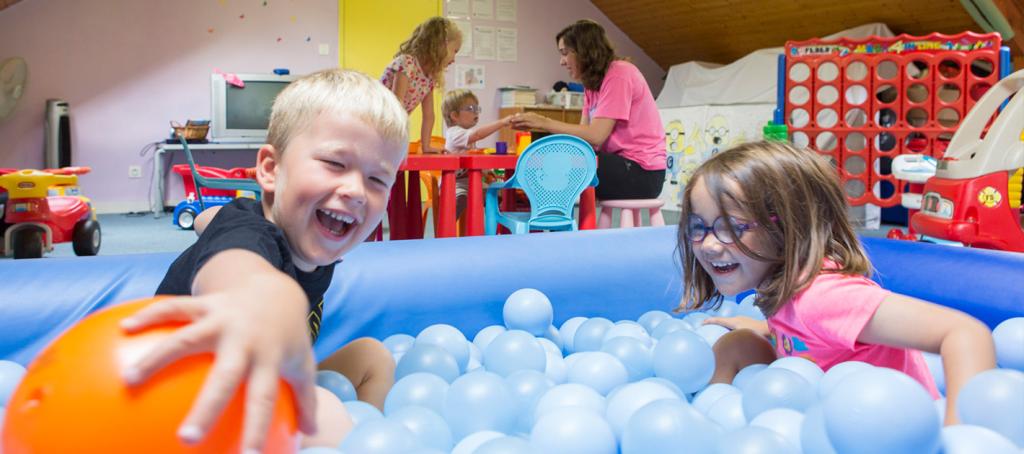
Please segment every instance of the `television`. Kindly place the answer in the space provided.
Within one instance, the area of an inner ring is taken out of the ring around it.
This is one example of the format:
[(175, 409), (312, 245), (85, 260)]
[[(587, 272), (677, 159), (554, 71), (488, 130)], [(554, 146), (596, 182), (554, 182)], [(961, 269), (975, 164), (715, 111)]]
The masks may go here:
[(223, 75), (216, 73), (211, 75), (211, 140), (215, 142), (263, 143), (266, 139), (272, 105), (277, 94), (298, 77), (291, 75), (263, 74), (235, 74), (244, 84), (244, 88), (240, 88), (227, 82)]

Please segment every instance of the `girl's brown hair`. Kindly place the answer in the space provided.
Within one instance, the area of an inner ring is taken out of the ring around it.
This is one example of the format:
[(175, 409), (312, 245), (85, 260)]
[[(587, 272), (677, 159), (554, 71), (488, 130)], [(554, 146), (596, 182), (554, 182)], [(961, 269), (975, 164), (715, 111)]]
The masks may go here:
[(581, 73), (581, 81), (586, 89), (599, 90), (605, 75), (612, 61), (617, 59), (614, 49), (607, 37), (602, 26), (594, 21), (583, 19), (565, 28), (556, 35), (556, 45), (563, 39), (565, 47), (576, 53), (576, 57)]
[(760, 247), (761, 255), (739, 241), (734, 245), (748, 256), (771, 264), (766, 278), (757, 288), (756, 305), (769, 317), (801, 291), (822, 271), (825, 257), (836, 263), (836, 268), (824, 271), (844, 274), (870, 276), (871, 265), (847, 217), (847, 203), (835, 170), (824, 157), (814, 152), (778, 142), (749, 142), (713, 156), (697, 169), (684, 190), (677, 243), (684, 274), (683, 300), (677, 310), (700, 309), (706, 305), (717, 307), (724, 297), (715, 287), (710, 276), (697, 261), (694, 250), (696, 245), (687, 236), (685, 230), (691, 212), (691, 193), (696, 182), (701, 181), (715, 198), (725, 222), (730, 222), (724, 207), (734, 207), (743, 216), (757, 223), (769, 243)]
[(402, 55), (410, 55), (417, 59), (423, 71), (441, 85), (444, 70), (443, 63), (447, 55), (447, 45), (454, 40), (463, 38), (461, 32), (453, 22), (443, 17), (432, 17), (416, 27), (409, 38), (401, 44), (395, 57)]

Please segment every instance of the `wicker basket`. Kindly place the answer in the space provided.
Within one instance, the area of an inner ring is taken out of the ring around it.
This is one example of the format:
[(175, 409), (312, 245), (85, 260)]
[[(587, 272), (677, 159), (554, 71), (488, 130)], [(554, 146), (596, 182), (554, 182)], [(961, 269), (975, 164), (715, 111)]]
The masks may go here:
[(206, 138), (209, 128), (209, 122), (195, 123), (190, 120), (183, 126), (175, 121), (171, 121), (170, 124), (174, 131), (175, 137), (183, 137), (187, 140), (202, 140)]

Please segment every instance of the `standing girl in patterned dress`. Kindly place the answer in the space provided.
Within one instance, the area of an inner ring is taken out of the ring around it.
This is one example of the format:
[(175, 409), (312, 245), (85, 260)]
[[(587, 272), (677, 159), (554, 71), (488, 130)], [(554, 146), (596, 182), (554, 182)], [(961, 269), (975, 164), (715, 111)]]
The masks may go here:
[(422, 104), (421, 144), (423, 153), (439, 153), (443, 151), (430, 145), (434, 121), (433, 89), (442, 81), (443, 72), (453, 61), (462, 44), (462, 36), (460, 30), (448, 19), (441, 17), (433, 17), (415, 28), (412, 34), (400, 47), (393, 60), (384, 71), (381, 81), (397, 96), (407, 113), (411, 113), (417, 106)]

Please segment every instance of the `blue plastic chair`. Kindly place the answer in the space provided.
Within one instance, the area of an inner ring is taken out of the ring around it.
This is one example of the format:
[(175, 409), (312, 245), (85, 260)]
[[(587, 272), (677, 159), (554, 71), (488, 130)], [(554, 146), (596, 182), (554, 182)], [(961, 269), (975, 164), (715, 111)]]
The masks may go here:
[(256, 180), (250, 179), (222, 178), (217, 178), (205, 177), (199, 174), (194, 159), (187, 142), (183, 137), (179, 135), (179, 140), (182, 145), (195, 184), (197, 200), (202, 210), (206, 209), (202, 194), (202, 188), (250, 191), (254, 193), (257, 200), (261, 199), (261, 188)]
[[(518, 158), (515, 172), (510, 180), (489, 185), (486, 194), (485, 234), (496, 235), (498, 224), (504, 225), (516, 234), (527, 233), (532, 230), (543, 230), (556, 231), (577, 229), (573, 216), (573, 208), (580, 195), (587, 186), (597, 186), (596, 167), (596, 156), (591, 146), (583, 140), (575, 136), (561, 134), (544, 137), (532, 143)], [(530, 212), (498, 212), (498, 192), (503, 189), (517, 189), (523, 189), (530, 203)]]

